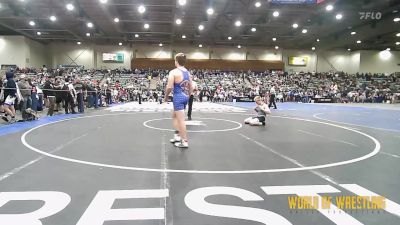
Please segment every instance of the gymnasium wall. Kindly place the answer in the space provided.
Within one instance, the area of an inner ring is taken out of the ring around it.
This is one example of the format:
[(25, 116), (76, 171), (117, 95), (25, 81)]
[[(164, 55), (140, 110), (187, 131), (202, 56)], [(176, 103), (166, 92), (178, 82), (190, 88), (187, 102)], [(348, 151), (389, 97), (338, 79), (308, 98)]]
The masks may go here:
[(37, 68), (41, 67), (45, 64), (48, 68), (50, 66), (51, 58), (50, 52), (48, 48), (48, 46), (32, 40), (28, 38), (24, 38), (28, 48), (28, 54), (30, 54), (26, 57), (29, 58), (29, 62), (26, 63), (26, 67), (33, 67)]
[(16, 65), (19, 67), (40, 67), (44, 65), (49, 65), (50, 61), (50, 52), (48, 52), (47, 46), (38, 42), (32, 40), (23, 36), (0, 36), (0, 64), (2, 65), (7, 64), (12, 65)]
[(365, 51), (361, 51), (360, 56), (361, 57), (360, 64), (360, 72), (367, 72), (376, 73), (383, 72), (387, 73), (400, 72), (400, 51), (390, 51), (390, 58), (386, 59), (380, 55), (380, 52), (376, 51), (367, 51), (363, 50)]
[[(273, 61), (251, 60), (235, 60), (213, 59), (188, 59), (185, 67), (192, 69), (208, 69), (217, 70), (240, 71), (246, 71), (252, 68), (252, 71), (264, 71), (268, 69), (282, 70), (283, 66), (283, 62), (279, 61)], [(166, 69), (170, 70), (174, 68), (174, 59), (165, 59), (143, 58), (136, 58), (132, 60), (132, 68), (138, 68), (145, 69), (149, 68)]]
[(320, 51), (322, 52), (317, 52), (318, 58), (317, 67), (317, 71), (334, 71), (332, 70), (342, 71), (353, 74), (358, 72), (359, 70), (360, 72), (360, 52), (358, 51), (352, 52), (346, 51), (348, 52), (340, 51)]
[[(85, 66), (87, 68), (101, 68), (105, 69), (124, 68), (131, 68), (131, 59), (142, 58), (172, 59), (173, 55), (178, 52), (183, 52), (187, 54), (188, 59), (193, 59), (204, 60), (208, 59), (223, 60), (256, 60), (283, 61), (285, 70), (291, 72), (311, 72), (315, 71), (322, 72), (332, 71), (334, 69), (350, 73), (363, 72), (400, 72), (400, 51), (391, 51), (391, 57), (384, 59), (379, 55), (379, 51), (361, 51), (349, 52), (345, 50), (328, 51), (294, 50), (253, 47), (239, 49), (235, 46), (229, 47), (211, 47), (205, 46), (202, 48), (191, 46), (172, 46), (168, 45), (160, 47), (157, 45), (126, 45), (122, 46), (114, 45), (97, 45), (83, 42), (81, 46), (70, 42), (53, 42), (49, 44), (43, 44), (22, 36), (0, 36), (0, 64), (15, 64), (21, 67), (40, 67), (45, 64), (51, 67), (62, 65), (76, 64)], [(104, 63), (102, 60), (102, 52), (113, 53), (119, 52), (124, 54), (124, 63)], [(307, 66), (301, 67), (288, 65), (288, 58), (291, 56), (305, 56), (309, 59)]]
[(25, 42), (25, 37), (21, 36), (0, 36), (0, 64), (4, 65), (7, 64), (12, 65), (16, 65), (20, 67), (25, 67), (28, 48)]
[(95, 65), (94, 60), (94, 53), (93, 46), (87, 45), (78, 45), (75, 43), (54, 42), (50, 44), (51, 62), (51, 67), (56, 67), (60, 65), (82, 65), (86, 68), (94, 68)]

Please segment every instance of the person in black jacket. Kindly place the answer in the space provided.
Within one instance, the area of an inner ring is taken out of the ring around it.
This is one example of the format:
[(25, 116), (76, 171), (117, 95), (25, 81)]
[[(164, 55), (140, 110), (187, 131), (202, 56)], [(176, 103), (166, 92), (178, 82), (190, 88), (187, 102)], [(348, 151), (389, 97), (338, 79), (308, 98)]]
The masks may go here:
[[(6, 116), (6, 120), (7, 120), (11, 123), (17, 122), (16, 121), (15, 116), (16, 114), (14, 106), (16, 98), (17, 98), (17, 86), (14, 80), (14, 73), (12, 72), (7, 72), (6, 74), (6, 78), (7, 80), (4, 92), (4, 99), (3, 107), (6, 114), (7, 115), (11, 117), (10, 121)], [(19, 101), (21, 100), (20, 98)]]
[(2, 76), (1, 79), (0, 84), (1, 82), (0, 91), (0, 109), (1, 117), (4, 121), (8, 122), (7, 116), (4, 109), (3, 104), (5, 99), (4, 98), (4, 91), (5, 91), (4, 89), (6, 85), (6, 80), (2, 79), (4, 78)]

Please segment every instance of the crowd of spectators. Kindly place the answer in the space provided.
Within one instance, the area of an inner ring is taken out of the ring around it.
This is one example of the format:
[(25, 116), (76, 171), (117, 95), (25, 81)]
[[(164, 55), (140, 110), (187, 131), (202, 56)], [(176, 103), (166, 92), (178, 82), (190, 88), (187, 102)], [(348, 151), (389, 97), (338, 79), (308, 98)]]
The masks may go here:
[[(169, 70), (125, 70), (86, 70), (80, 67), (68, 68), (48, 69), (44, 66), (39, 69), (16, 69), (8, 73), (3, 77), (2, 94), (0, 98), (2, 117), (6, 121), (15, 122), (15, 109), (20, 110), (23, 121), (32, 119), (31, 114), (25, 112), (37, 112), (47, 108), (47, 115), (51, 116), (57, 113), (82, 113), (89, 108), (106, 107), (114, 103), (133, 101), (144, 101), (161, 102), (163, 97)], [(351, 102), (358, 103), (397, 103), (400, 93), (400, 74), (375, 74), (365, 73), (349, 74), (340, 72), (336, 73), (290, 73), (279, 71), (254, 72), (250, 71), (232, 72), (227, 71), (191, 70), (193, 80), (197, 83), (198, 89), (194, 94), (194, 98), (198, 101), (205, 101), (220, 102), (233, 101), (237, 98), (244, 97), (251, 99), (255, 96), (260, 95), (268, 99), (272, 93), (278, 102), (297, 102), (310, 103), (320, 98), (331, 98), (332, 102), (345, 103)], [(15, 97), (13, 107), (4, 103), (9, 95)]]

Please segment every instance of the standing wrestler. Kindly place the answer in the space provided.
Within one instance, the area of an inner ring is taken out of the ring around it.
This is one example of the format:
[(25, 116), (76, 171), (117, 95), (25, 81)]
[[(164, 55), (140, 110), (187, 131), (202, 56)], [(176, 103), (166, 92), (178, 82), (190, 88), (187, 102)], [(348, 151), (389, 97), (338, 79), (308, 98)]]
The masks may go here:
[(192, 91), (192, 87), (190, 75), (188, 70), (184, 67), (186, 63), (186, 56), (182, 53), (178, 53), (175, 57), (175, 64), (176, 68), (169, 73), (167, 85), (165, 93), (165, 98), (167, 102), (168, 97), (173, 89), (173, 105), (174, 109), (173, 116), (173, 125), (176, 131), (173, 139), (170, 141), (175, 144), (176, 147), (183, 148), (188, 148), (188, 140), (185, 121), (185, 115), (184, 110), (189, 100), (189, 96), (191, 95)]

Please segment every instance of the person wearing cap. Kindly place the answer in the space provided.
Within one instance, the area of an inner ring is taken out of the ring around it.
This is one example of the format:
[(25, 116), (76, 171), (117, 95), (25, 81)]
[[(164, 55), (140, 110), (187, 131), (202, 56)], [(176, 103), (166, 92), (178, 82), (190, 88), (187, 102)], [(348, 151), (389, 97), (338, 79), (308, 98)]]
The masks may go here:
[(23, 121), (27, 120), (28, 114), (27, 116), (26, 110), (27, 108), (31, 108), (32, 103), (31, 94), (31, 90), (32, 88), (28, 81), (26, 79), (26, 75), (24, 74), (22, 74), (18, 83), (17, 84), (19, 88), (21, 93), (22, 99), (20, 103), (20, 109), (22, 116)]

